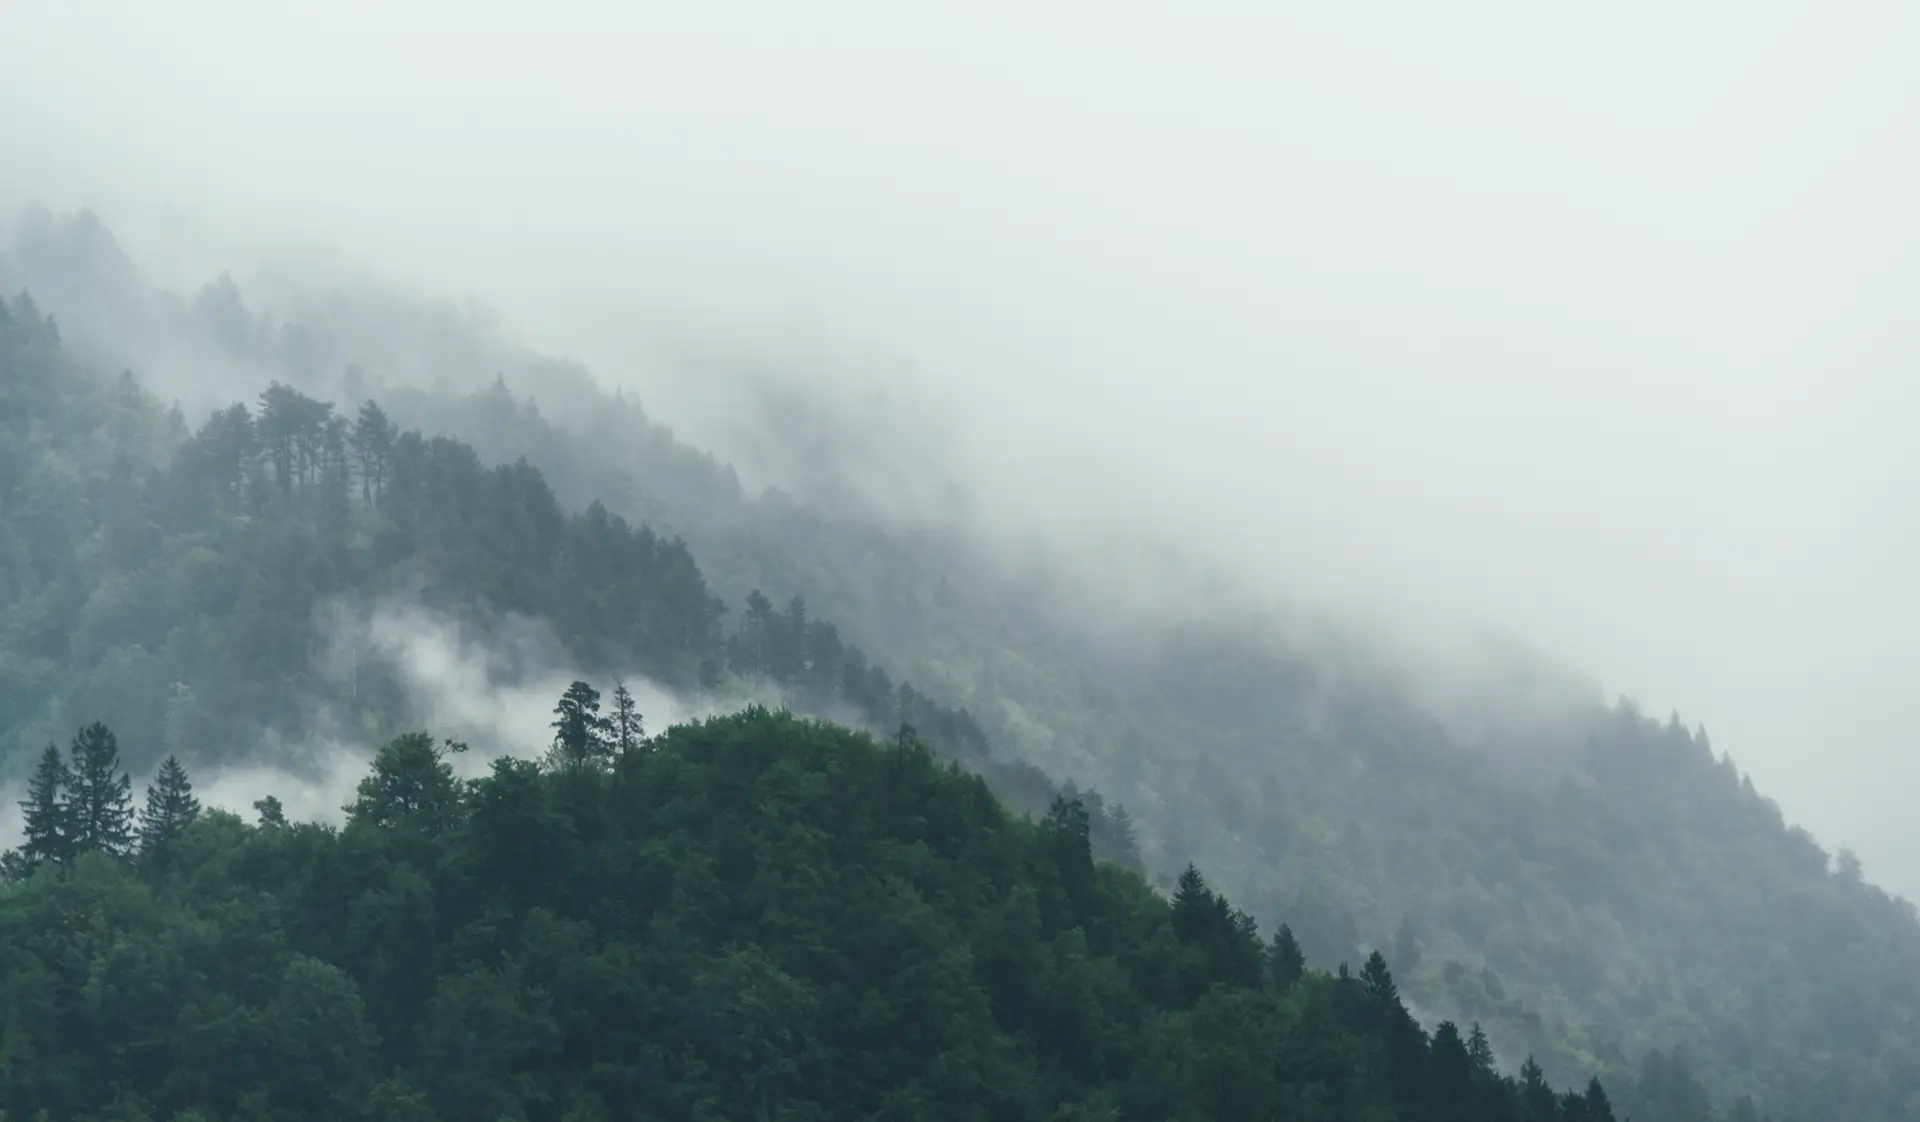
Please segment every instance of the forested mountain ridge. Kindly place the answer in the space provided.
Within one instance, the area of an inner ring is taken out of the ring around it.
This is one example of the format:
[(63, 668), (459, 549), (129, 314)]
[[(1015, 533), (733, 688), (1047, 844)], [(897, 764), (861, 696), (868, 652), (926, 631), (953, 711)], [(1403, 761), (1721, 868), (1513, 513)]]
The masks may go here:
[[(397, 428), (372, 401), (349, 418), (283, 384), (269, 385), (257, 403), (220, 409), (194, 432), (127, 377), (108, 381), (67, 359), (56, 326), (24, 298), (0, 309), (0, 405), (0, 583), (7, 612), (0, 634), (0, 716), (10, 742), (0, 772), (20, 776), (33, 751), (86, 711), (131, 731), (132, 765), (145, 768), (167, 754), (209, 765), (238, 763), (273, 736), (297, 740), (323, 706), (334, 721), (376, 742), (421, 718), (393, 666), (357, 657), (344, 675), (319, 672), (315, 638), (323, 607), (344, 597), (402, 596), (482, 630), (504, 615), (532, 618), (550, 627), (579, 666), (594, 672), (632, 671), (689, 692), (761, 683), (796, 704), (883, 729), (908, 724), (945, 755), (967, 761), (1016, 806), (1038, 812), (1057, 792), (1033, 767), (994, 756), (973, 717), (895, 680), (797, 597), (778, 607), (756, 590), (747, 595), (737, 628), (721, 628), (726, 606), (712, 594), (684, 543), (633, 527), (598, 504), (570, 516), (525, 460), (487, 469), (468, 445)], [(1101, 856), (1138, 865), (1125, 812), (1085, 792)]]
[(1445, 1022), (1428, 1034), (1408, 1014), (1382, 955), (1332, 976), (1308, 970), (1284, 926), (1269, 939), (1190, 868), (1169, 903), (1134, 874), (1093, 860), (1084, 805), (1057, 799), (1038, 823), (1006, 814), (978, 778), (941, 764), (908, 736), (886, 747), (831, 726), (756, 709), (643, 738), (598, 715), (593, 688), (576, 682), (560, 701), (546, 764), (501, 757), (483, 779), (457, 781), (448, 759), (463, 746), (407, 733), (378, 752), (341, 829), (289, 821), (265, 798), (256, 825), (198, 806), (185, 770), (169, 762), (136, 821), (111, 730), (91, 724), (74, 739), (70, 770), (51, 748), (36, 773), (33, 826), (0, 896), (0, 1117), (201, 1122), (246, 1118), (428, 1122), (437, 1118), (583, 1122), (600, 1119), (1359, 1120), (1398, 1122), (1613, 1122), (1618, 1116), (1599, 1081), (1556, 1093), (1535, 1064), (1503, 1076), (1484, 1033)]
[[(370, 352), (360, 373), (393, 415), (471, 440), (481, 463), (529, 458), (566, 508), (594, 501), (684, 539), (705, 575), (733, 601), (757, 586), (784, 608), (796, 593), (880, 661), (969, 713), (999, 753), (1089, 781), (1136, 812), (1146, 864), (1166, 884), (1192, 859), (1264, 922), (1289, 921), (1311, 959), (1326, 968), (1384, 947), (1416, 1012), (1486, 1022), (1495, 1042), (1538, 1055), (1556, 1081), (1598, 1070), (1641, 1122), (1694, 1117), (1702, 1079), (1724, 1105), (1746, 1094), (1804, 1118), (1920, 1118), (1914, 1021), (1920, 948), (1910, 907), (1867, 884), (1844, 857), (1836, 866), (1698, 734), (1618, 708), (1570, 712), (1550, 757), (1524, 775), (1450, 731), (1410, 695), (1377, 678), (1337, 672), (1250, 629), (1174, 628), (1125, 647), (1095, 642), (994, 583), (949, 540), (891, 533), (847, 513), (743, 494), (724, 467), (678, 444), (629, 402), (617, 404), (578, 380), (534, 381), (541, 408), (500, 384), (470, 392), (390, 389)], [(318, 324), (235, 317), (235, 300), (209, 301), (269, 371), (304, 371), (334, 386), (349, 379), (340, 348)], [(136, 412), (159, 447), (184, 438), (189, 427), (150, 407)], [(78, 696), (38, 743), (103, 710)], [(721, 626), (723, 666), (745, 653)], [(666, 672), (697, 682), (700, 665)], [(482, 369), (465, 382), (483, 388), (493, 378)], [(463, 343), (447, 353), (492, 355)]]

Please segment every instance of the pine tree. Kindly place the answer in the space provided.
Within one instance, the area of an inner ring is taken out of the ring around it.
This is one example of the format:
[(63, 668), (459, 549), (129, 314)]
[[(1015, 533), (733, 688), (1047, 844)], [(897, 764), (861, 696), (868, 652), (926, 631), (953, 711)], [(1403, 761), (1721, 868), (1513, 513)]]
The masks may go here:
[(258, 815), (258, 825), (263, 828), (284, 827), (287, 823), (281, 802), (274, 795), (266, 795), (252, 804)]
[(1468, 1053), (1476, 1070), (1483, 1076), (1489, 1076), (1494, 1073), (1496, 1061), (1488, 1039), (1480, 1024), (1476, 1021), (1472, 1023), (1468, 1043)]
[(1378, 950), (1374, 950), (1363, 965), (1360, 976), (1363, 983), (1367, 1002), (1374, 1011), (1384, 1019), (1390, 1014), (1402, 1009), (1396, 985), (1385, 960)]
[(630, 756), (644, 745), (641, 715), (637, 708), (637, 704), (622, 680), (616, 679), (612, 700), (612, 711), (610, 718), (612, 743), (622, 757)]
[(1522, 1116), (1528, 1122), (1549, 1122), (1558, 1117), (1558, 1106), (1555, 1093), (1545, 1079), (1543, 1069), (1530, 1054), (1521, 1067), (1520, 1084)]
[(1290, 927), (1283, 922), (1272, 937), (1268, 953), (1268, 968), (1271, 981), (1274, 987), (1283, 992), (1289, 989), (1303, 977), (1305, 972), (1305, 960), (1304, 955)]
[(1043, 825), (1053, 849), (1056, 861), (1071, 891), (1079, 891), (1091, 886), (1093, 875), (1093, 863), (1090, 838), (1090, 817), (1083, 802), (1057, 794), (1049, 808)]
[(73, 853), (72, 809), (66, 795), (72, 784), (72, 775), (57, 747), (49, 743), (29, 784), (28, 799), (21, 803), (24, 813), (24, 839), (20, 855), (29, 869), (43, 862), (64, 863)]
[(1192, 942), (1202, 938), (1211, 925), (1213, 913), (1213, 895), (1196, 867), (1190, 863), (1180, 876), (1172, 904), (1172, 921), (1176, 934), (1184, 941)]
[(173, 756), (169, 755), (162, 765), (154, 783), (149, 785), (139, 824), (139, 849), (144, 854), (150, 854), (178, 836), (197, 818), (201, 808), (194, 796), (186, 771)]
[(116, 737), (104, 724), (96, 721), (78, 732), (70, 748), (72, 774), (70, 808), (74, 854), (95, 850), (122, 857), (132, 849), (134, 813), (130, 778), (121, 767)]
[(554, 711), (556, 719), (551, 726), (555, 731), (552, 755), (556, 766), (577, 773), (600, 766), (611, 753), (610, 734), (611, 722), (600, 714), (600, 694), (585, 681), (575, 681), (564, 692)]
[(1590, 1078), (1584, 1097), (1587, 1117), (1593, 1122), (1616, 1122), (1615, 1116), (1607, 1096), (1598, 1078)]

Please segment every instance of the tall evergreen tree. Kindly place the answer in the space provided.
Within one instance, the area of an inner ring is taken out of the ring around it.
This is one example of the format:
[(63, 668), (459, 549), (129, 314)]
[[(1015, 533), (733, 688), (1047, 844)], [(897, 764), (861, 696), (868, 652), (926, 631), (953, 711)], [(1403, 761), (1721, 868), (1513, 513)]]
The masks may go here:
[(1467, 1045), (1469, 1055), (1476, 1070), (1483, 1076), (1490, 1076), (1494, 1074), (1496, 1061), (1489, 1040), (1478, 1021), (1472, 1023)]
[(128, 854), (133, 844), (134, 812), (130, 778), (121, 765), (116, 736), (103, 724), (95, 721), (78, 732), (70, 748), (72, 777), (69, 803), (74, 853), (100, 851), (116, 856)]
[(49, 744), (43, 752), (41, 760), (29, 782), (28, 798), (21, 803), (24, 814), (24, 839), (20, 854), (28, 868), (44, 862), (63, 863), (73, 852), (72, 808), (67, 796), (73, 776), (56, 745)]
[(148, 786), (145, 805), (141, 812), (138, 833), (139, 849), (144, 854), (151, 853), (175, 838), (197, 818), (201, 808), (193, 793), (186, 771), (174, 756), (169, 755), (162, 764), (154, 783)]
[(1556, 1094), (1546, 1080), (1543, 1069), (1530, 1054), (1522, 1065), (1520, 1076), (1521, 1117), (1528, 1122), (1550, 1122), (1558, 1117), (1559, 1110)]
[(1589, 1081), (1584, 1098), (1587, 1117), (1593, 1122), (1616, 1122), (1615, 1116), (1608, 1098), (1598, 1078), (1593, 1076)]
[(1290, 927), (1283, 922), (1272, 937), (1268, 953), (1268, 971), (1271, 982), (1278, 990), (1285, 991), (1298, 982), (1305, 974), (1305, 957)]
[(1092, 889), (1095, 876), (1090, 837), (1090, 818), (1083, 802), (1056, 795), (1048, 811), (1044, 825), (1056, 863), (1068, 893), (1077, 908), (1083, 904)]
[(609, 718), (612, 742), (614, 747), (622, 757), (629, 756), (640, 749), (644, 742), (642, 719), (635, 700), (623, 681), (616, 679), (612, 700), (612, 711)]
[(580, 772), (601, 766), (611, 752), (610, 736), (611, 722), (600, 713), (600, 694), (585, 681), (575, 681), (565, 691), (555, 708), (553, 755), (556, 766), (564, 770)]
[(1360, 974), (1367, 1002), (1383, 1020), (1402, 1008), (1396, 985), (1384, 957), (1376, 950), (1369, 954)]
[(1171, 907), (1173, 925), (1176, 933), (1183, 941), (1194, 942), (1204, 937), (1211, 925), (1213, 916), (1213, 896), (1202, 875), (1190, 862), (1179, 878)]

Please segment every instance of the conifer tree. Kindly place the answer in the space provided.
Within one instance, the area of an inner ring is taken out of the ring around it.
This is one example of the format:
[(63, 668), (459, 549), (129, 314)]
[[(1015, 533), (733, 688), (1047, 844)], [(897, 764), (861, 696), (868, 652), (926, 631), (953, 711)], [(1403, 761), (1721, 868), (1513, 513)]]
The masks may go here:
[(612, 712), (610, 716), (611, 734), (613, 745), (622, 757), (630, 756), (644, 745), (641, 714), (633, 697), (623, 681), (616, 679), (612, 700)]
[(1617, 1122), (1606, 1093), (1597, 1077), (1592, 1077), (1589, 1081), (1584, 1098), (1587, 1118), (1592, 1122)]
[(103, 724), (95, 721), (78, 732), (70, 748), (72, 777), (69, 803), (73, 853), (97, 851), (122, 857), (132, 849), (134, 816), (130, 776), (122, 769), (115, 735)]
[(1305, 960), (1304, 955), (1290, 927), (1283, 922), (1272, 937), (1268, 953), (1269, 976), (1274, 987), (1283, 992), (1289, 989), (1303, 977), (1305, 972)]
[(555, 764), (562, 769), (577, 773), (599, 766), (611, 752), (610, 737), (611, 722), (600, 714), (600, 694), (585, 681), (575, 681), (564, 692), (554, 711), (556, 719), (551, 726), (555, 731), (552, 754)]
[(1210, 925), (1213, 914), (1213, 895), (1196, 867), (1190, 863), (1180, 876), (1172, 904), (1172, 920), (1176, 934), (1184, 941), (1192, 942), (1202, 938)]
[(1558, 1116), (1558, 1106), (1555, 1093), (1545, 1079), (1544, 1071), (1530, 1054), (1522, 1065), (1520, 1076), (1521, 1116), (1529, 1122), (1548, 1122)]
[(24, 839), (20, 855), (27, 866), (32, 867), (44, 862), (62, 863), (70, 857), (73, 850), (73, 829), (70, 804), (67, 795), (72, 782), (72, 775), (57, 747), (49, 743), (29, 783), (28, 798), (21, 803), (24, 814)]
[(1090, 817), (1083, 802), (1077, 798), (1070, 800), (1063, 795), (1056, 795), (1049, 808), (1044, 824), (1063, 870), (1084, 870), (1090, 877), (1092, 866), (1090, 839)]
[(1494, 1073), (1496, 1061), (1489, 1040), (1478, 1021), (1472, 1023), (1467, 1047), (1469, 1055), (1476, 1070), (1483, 1076), (1489, 1076)]
[(287, 824), (282, 804), (275, 796), (268, 794), (252, 804), (258, 815), (258, 825), (263, 828), (283, 827)]
[(1361, 979), (1368, 1004), (1383, 1020), (1402, 1008), (1395, 982), (1384, 958), (1376, 949), (1369, 956), (1362, 968)]
[(138, 834), (140, 852), (150, 854), (178, 836), (197, 818), (201, 808), (193, 793), (186, 771), (174, 756), (169, 755), (163, 763), (153, 784), (148, 786), (145, 805), (141, 812)]

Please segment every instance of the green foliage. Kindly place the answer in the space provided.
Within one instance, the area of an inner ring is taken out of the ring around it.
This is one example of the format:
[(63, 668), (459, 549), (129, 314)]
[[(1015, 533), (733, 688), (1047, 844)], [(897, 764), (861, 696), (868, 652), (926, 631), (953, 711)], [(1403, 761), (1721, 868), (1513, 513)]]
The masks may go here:
[(139, 848), (143, 854), (152, 855), (161, 851), (175, 840), (199, 815), (201, 808), (193, 793), (186, 771), (176, 758), (170, 755), (163, 762), (154, 783), (148, 787), (146, 803), (141, 812), (137, 831)]
[[(5, 1117), (385, 1120), (643, 1118), (1302, 1119), (1444, 1122), (1518, 1117), (1524, 1086), (1481, 1065), (1450, 1023), (1427, 1040), (1396, 1002), (1363, 1010), (1341, 999), (1342, 982), (1312, 972), (1277, 986), (1220, 951), (1255, 932), (1193, 872), (1184, 904), (1168, 905), (1134, 873), (1090, 861), (1083, 805), (1062, 799), (1041, 823), (1006, 812), (980, 780), (904, 741), (906, 751), (827, 724), (759, 710), (670, 729), (610, 769), (550, 770), (505, 757), (483, 779), (457, 783), (433, 737), (409, 733), (380, 751), (344, 830), (198, 814), (170, 839), (170, 866), (81, 854), (66, 877), (38, 876), (0, 890), (0, 1108)], [(1550, 1116), (1606, 1118), (1597, 1081)], [(1389, 1002), (1373, 974), (1365, 999)]]
[[(1755, 1100), (1805, 1118), (1903, 1118), (1920, 1093), (1920, 931), (1910, 906), (1865, 883), (1843, 853), (1839, 869), (1698, 734), (1595, 703), (1550, 728), (1480, 735), (1440, 726), (1399, 684), (1315, 650), (1290, 649), (1255, 622), (1173, 628), (1123, 644), (1104, 606), (1095, 629), (1055, 609), (1059, 589), (1009, 583), (973, 561), (969, 543), (942, 533), (904, 532), (843, 505), (745, 494), (729, 468), (680, 443), (629, 399), (600, 394), (577, 366), (501, 350), (433, 309), (352, 298), (320, 317), (281, 322), (247, 311), (230, 281), (142, 312), (215, 341), (213, 365), (268, 369), (310, 394), (361, 402), (344, 435), (329, 414), (270, 390), (275, 421), (263, 444), (255, 411), (234, 405), (194, 433), (130, 379), (99, 377), (69, 360), (52, 320), (25, 298), (10, 302), (0, 325), (0, 728), (11, 741), (0, 770), (25, 781), (39, 747), (96, 714), (123, 732), (136, 771), (173, 752), (194, 765), (250, 754), (270, 732), (300, 730), (322, 706), (377, 743), (425, 721), (378, 666), (357, 665), (344, 682), (314, 674), (313, 610), (331, 600), (407, 589), (476, 628), (508, 611), (548, 623), (592, 675), (636, 670), (669, 685), (735, 695), (760, 690), (879, 732), (911, 723), (937, 752), (976, 768), (1010, 806), (1038, 817), (1059, 793), (1087, 806), (1093, 854), (1172, 877), (1191, 860), (1271, 925), (1284, 917), (1305, 957), (1322, 967), (1393, 946), (1397, 985), (1417, 1007), (1485, 1025), (1560, 1080), (1604, 1072), (1622, 1116), (1658, 1120), (1666, 1102)], [(401, 331), (441, 371), (540, 386), (540, 410), (500, 382), (473, 394), (381, 384), (378, 332)], [(1141, 813), (1052, 782), (1035, 766), (1093, 781)], [(129, 282), (87, 273), (67, 289), (85, 296)], [(720, 598), (748, 607), (727, 630)], [(1679, 1081), (1649, 1070), (1683, 1056)], [(1403, 922), (1417, 958), (1398, 953)]]

